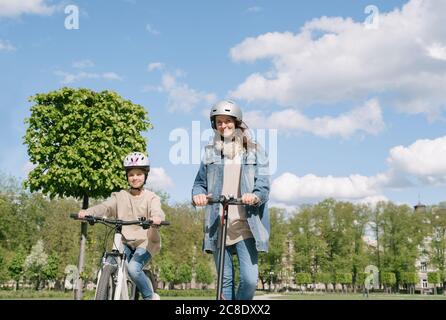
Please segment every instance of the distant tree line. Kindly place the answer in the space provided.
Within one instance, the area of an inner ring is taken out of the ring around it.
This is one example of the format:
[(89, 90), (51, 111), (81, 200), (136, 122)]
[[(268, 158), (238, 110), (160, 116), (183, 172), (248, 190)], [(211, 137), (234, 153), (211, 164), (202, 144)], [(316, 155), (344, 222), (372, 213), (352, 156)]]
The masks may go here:
[[(272, 285), (304, 288), (317, 283), (327, 287), (338, 285), (342, 291), (361, 289), (369, 275), (366, 271), (366, 266), (375, 265), (379, 271), (380, 288), (388, 292), (406, 288), (411, 293), (419, 280), (416, 261), (426, 261), (429, 267), (428, 282), (440, 287), (445, 283), (446, 221), (446, 210), (442, 204), (415, 211), (409, 206), (383, 202), (373, 206), (327, 199), (317, 204), (303, 206), (295, 213), (286, 213), (283, 209), (270, 208), (271, 234), (269, 252), (259, 256), (260, 283), (263, 289)], [(79, 222), (69, 219), (69, 214), (77, 212), (82, 204), (76, 199), (48, 198), (39, 193), (30, 193), (23, 190), (16, 179), (2, 175), (0, 179), (0, 282), (3, 287), (12, 283), (17, 290), (22, 283), (37, 289), (53, 287), (63, 289), (68, 275), (68, 266), (76, 266), (79, 255)], [(159, 192), (167, 219), (172, 225), (161, 229), (162, 245), (161, 253), (155, 257), (148, 266), (161, 288), (189, 288), (192, 281), (202, 288), (215, 283), (216, 275), (212, 257), (202, 252), (203, 212), (185, 204), (170, 205), (167, 194)], [(85, 267), (82, 276), (84, 283), (94, 282), (102, 253), (111, 246), (112, 234), (101, 224), (88, 229)]]

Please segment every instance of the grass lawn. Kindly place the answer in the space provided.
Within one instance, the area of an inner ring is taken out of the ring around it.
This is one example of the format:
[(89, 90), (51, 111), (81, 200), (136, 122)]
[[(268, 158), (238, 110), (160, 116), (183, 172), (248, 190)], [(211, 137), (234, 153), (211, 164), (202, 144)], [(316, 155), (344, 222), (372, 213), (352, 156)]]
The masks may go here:
[(40, 300), (47, 300), (51, 299), (60, 300), (68, 300), (73, 299), (74, 295), (72, 291), (63, 292), (61, 291), (54, 291), (42, 290), (38, 291), (32, 290), (20, 290), (16, 291), (8, 290), (0, 290), (0, 300), (10, 299), (15, 300), (29, 300), (33, 299)]
[[(286, 293), (282, 294), (259, 291), (256, 294), (256, 300), (345, 300), (446, 300), (446, 295), (423, 295), (393, 294), (371, 293), (368, 298), (359, 293), (340, 294), (328, 293)], [(28, 300), (32, 299), (41, 300), (73, 300), (73, 291), (66, 291), (68, 292), (40, 290), (42, 291), (26, 290), (13, 291), (7, 290), (0, 290), (0, 300), (12, 299), (17, 300)], [(172, 290), (168, 293), (160, 289), (161, 300), (215, 300), (215, 295), (211, 290), (207, 290), (205, 295), (201, 296), (194, 294), (189, 294), (180, 290)], [(83, 300), (90, 300), (94, 299), (94, 291), (85, 291)]]
[(363, 297), (362, 293), (352, 294), (346, 294), (320, 293), (316, 294), (308, 293), (306, 294), (284, 294), (277, 297), (273, 296), (272, 295), (271, 299), (290, 300), (446, 300), (446, 295), (424, 295), (416, 294), (418, 295), (400, 294), (389, 294), (375, 293), (369, 294), (369, 297)]

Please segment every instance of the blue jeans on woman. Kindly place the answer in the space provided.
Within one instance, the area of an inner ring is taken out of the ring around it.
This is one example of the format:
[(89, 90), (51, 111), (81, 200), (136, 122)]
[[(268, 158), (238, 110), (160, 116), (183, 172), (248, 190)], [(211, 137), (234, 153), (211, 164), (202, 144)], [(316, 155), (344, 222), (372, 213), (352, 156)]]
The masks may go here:
[(124, 252), (127, 258), (128, 266), (128, 272), (131, 279), (136, 285), (143, 297), (143, 299), (151, 299), (154, 292), (153, 287), (151, 282), (143, 271), (143, 267), (150, 261), (151, 257), (150, 253), (146, 249), (140, 248), (132, 249), (126, 245), (124, 247)]
[[(225, 247), (224, 270), (222, 284), (222, 293), (225, 300), (252, 300), (254, 296), (257, 285), (258, 277), (258, 253), (256, 247), (254, 238), (250, 238)], [(235, 294), (234, 271), (234, 266), (232, 256), (233, 252), (237, 255), (240, 271), (240, 281), (237, 292)], [(215, 262), (218, 272), (219, 264), (219, 250), (213, 252)]]

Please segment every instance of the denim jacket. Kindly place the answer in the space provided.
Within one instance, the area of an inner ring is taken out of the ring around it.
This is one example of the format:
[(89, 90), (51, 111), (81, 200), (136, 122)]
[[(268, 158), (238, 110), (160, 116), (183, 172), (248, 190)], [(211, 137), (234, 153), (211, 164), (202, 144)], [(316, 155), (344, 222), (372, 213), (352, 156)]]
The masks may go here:
[[(265, 152), (260, 147), (255, 151), (244, 152), (241, 165), (240, 190), (242, 195), (246, 193), (254, 193), (260, 200), (255, 206), (246, 206), (246, 211), (247, 221), (256, 243), (257, 251), (268, 252), (268, 247), (270, 228), (268, 205), (269, 191), (270, 187), (268, 162), (268, 158)], [(212, 197), (219, 197), (223, 188), (224, 162), (220, 153), (216, 151), (213, 145), (209, 145), (205, 147), (204, 158), (200, 165), (192, 190), (192, 196), (200, 194), (212, 194)], [(220, 218), (221, 204), (206, 205), (205, 213), (203, 250), (207, 252), (215, 251), (217, 247), (218, 232), (220, 225)]]

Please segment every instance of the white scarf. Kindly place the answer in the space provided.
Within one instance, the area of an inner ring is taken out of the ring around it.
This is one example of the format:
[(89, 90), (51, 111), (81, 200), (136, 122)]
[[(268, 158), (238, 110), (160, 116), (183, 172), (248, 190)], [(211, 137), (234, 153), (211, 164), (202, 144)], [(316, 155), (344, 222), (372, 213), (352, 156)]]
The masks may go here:
[(222, 152), (223, 156), (227, 158), (232, 160), (234, 157), (242, 154), (244, 150), (243, 149), (243, 135), (238, 134), (236, 133), (233, 139), (224, 139), (222, 142), (220, 135), (215, 135), (214, 140), (214, 146), (217, 151)]

